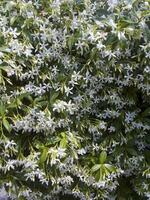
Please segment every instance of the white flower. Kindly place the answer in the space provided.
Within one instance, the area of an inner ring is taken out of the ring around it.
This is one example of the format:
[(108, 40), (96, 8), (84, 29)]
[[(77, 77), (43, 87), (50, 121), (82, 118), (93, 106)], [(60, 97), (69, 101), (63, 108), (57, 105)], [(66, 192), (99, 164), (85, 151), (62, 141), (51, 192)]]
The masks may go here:
[(25, 57), (32, 56), (32, 50), (28, 48), (24, 51), (24, 54), (27, 56)]
[(59, 182), (63, 185), (70, 185), (74, 182), (72, 177), (70, 176), (64, 176), (66, 177), (58, 178), (58, 182)]
[(72, 89), (74, 88), (71, 88), (64, 86), (65, 92), (68, 97), (70, 95), (68, 94), (73, 94)]
[(105, 46), (106, 45), (103, 45), (101, 41), (98, 41), (98, 44), (96, 45), (98, 49), (98, 50), (102, 50)]
[(3, 200), (7, 200), (8, 199), (8, 195), (4, 187), (1, 187), (0, 190), (0, 198)]
[(9, 34), (13, 36), (13, 38), (17, 38), (20, 34), (21, 33), (17, 32), (17, 28), (13, 29), (11, 27), (8, 31)]
[(13, 160), (9, 160), (6, 165), (5, 168), (5, 174), (7, 171), (11, 171), (10, 170), (15, 168), (14, 163), (14, 161)]
[(115, 127), (111, 126), (108, 128), (109, 132), (115, 132)]
[(54, 103), (53, 106), (53, 111), (57, 111), (59, 113), (65, 110), (67, 103), (63, 101), (59, 100), (59, 101), (56, 102), (58, 103)]
[(83, 149), (80, 149), (77, 151), (79, 155), (83, 155), (86, 154), (87, 150), (86, 152), (86, 149), (82, 148)]
[(69, 113), (72, 114), (73, 114), (76, 109), (75, 104), (71, 103), (71, 99), (67, 104), (66, 107)]
[(17, 39), (12, 40), (9, 44), (10, 48), (10, 53), (12, 51), (13, 52), (20, 56), (23, 52), (23, 45), (20, 43), (19, 43)]
[(73, 30), (77, 29), (79, 25), (78, 20), (76, 16), (73, 16), (73, 18), (71, 28)]
[(58, 152), (58, 157), (61, 158), (62, 158), (66, 155), (65, 150), (65, 149), (59, 147), (57, 150)]
[(16, 145), (16, 144), (12, 139), (11, 141), (7, 141), (7, 143), (5, 145), (5, 149), (9, 149), (7, 148), (11, 149), (15, 147)]
[(81, 51), (81, 56), (83, 54), (84, 44), (84, 42), (81, 42), (80, 40), (74, 45), (78, 48), (76, 49)]
[(87, 83), (91, 80), (91, 76), (89, 72), (90, 71), (87, 71), (84, 78), (85, 82)]
[(93, 183), (93, 186), (97, 188), (104, 188), (106, 183), (105, 181), (98, 181), (100, 182)]
[(108, 4), (110, 8), (111, 9), (112, 9), (117, 6), (117, 5), (119, 1), (117, 0), (108, 0)]
[(0, 58), (3, 57), (4, 54), (1, 52), (0, 53)]
[(130, 113), (132, 112), (127, 112), (125, 115), (125, 122), (128, 123), (132, 122), (134, 119), (136, 115), (136, 113), (134, 112)]
[(109, 24), (113, 29), (113, 31), (116, 27), (116, 25), (113, 19), (111, 19), (113, 18), (109, 19)]
[(121, 40), (126, 39), (125, 34), (125, 32), (117, 31), (118, 36), (119, 40)]
[(81, 79), (82, 75), (81, 77), (80, 72), (76, 73), (78, 72), (74, 71), (71, 77), (71, 79), (75, 81), (76, 82)]
[(150, 66), (146, 66), (144, 70), (146, 73), (150, 73)]

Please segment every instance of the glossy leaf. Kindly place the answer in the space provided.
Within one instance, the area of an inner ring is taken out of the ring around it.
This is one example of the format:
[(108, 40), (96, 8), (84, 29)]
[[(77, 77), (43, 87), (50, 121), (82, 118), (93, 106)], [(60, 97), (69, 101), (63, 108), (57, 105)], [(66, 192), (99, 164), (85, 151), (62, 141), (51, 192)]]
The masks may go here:
[(107, 153), (104, 151), (103, 150), (100, 154), (99, 160), (100, 164), (104, 164), (106, 160), (107, 156)]
[(11, 131), (11, 127), (7, 119), (5, 118), (3, 118), (3, 124), (7, 131), (10, 132)]

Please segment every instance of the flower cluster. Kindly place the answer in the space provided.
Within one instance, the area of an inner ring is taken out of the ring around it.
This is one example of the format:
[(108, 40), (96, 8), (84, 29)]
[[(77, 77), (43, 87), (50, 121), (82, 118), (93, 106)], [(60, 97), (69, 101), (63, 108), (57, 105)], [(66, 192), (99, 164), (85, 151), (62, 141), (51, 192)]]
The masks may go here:
[(150, 138), (149, 134), (150, 128), (150, 68), (149, 64), (150, 54), (150, 35), (149, 26), (150, 4), (149, 0), (134, 1), (120, 0), (27, 0), (0, 0), (0, 7), (0, 131), (0, 187), (5, 189), (10, 199), (44, 200), (71, 199), (91, 200), (110, 199), (150, 199), (150, 186), (149, 182), (150, 172)]

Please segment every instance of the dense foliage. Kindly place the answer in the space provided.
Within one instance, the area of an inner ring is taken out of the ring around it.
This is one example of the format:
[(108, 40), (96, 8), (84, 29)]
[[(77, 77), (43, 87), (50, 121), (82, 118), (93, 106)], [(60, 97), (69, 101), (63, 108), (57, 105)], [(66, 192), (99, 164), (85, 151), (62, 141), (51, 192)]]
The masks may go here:
[(133, 200), (150, 199), (150, 137), (148, 133), (150, 129), (150, 33), (149, 29), (150, 5), (150, 0), (110, 0), (106, 1), (74, 0), (0, 0), (0, 132), (0, 185), (5, 187), (11, 199), (27, 200), (66, 199), (98, 200), (105, 199)]

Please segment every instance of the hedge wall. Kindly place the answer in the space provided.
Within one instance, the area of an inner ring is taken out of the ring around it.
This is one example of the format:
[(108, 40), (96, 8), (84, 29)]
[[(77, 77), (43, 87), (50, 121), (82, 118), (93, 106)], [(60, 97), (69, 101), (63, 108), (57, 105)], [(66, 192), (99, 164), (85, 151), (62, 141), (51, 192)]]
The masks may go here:
[(142, 200), (150, 199), (150, 138), (149, 134), (150, 128), (150, 68), (149, 64), (150, 58), (150, 0), (111, 0), (105, 1), (75, 0), (0, 0), (0, 132), (0, 185), (5, 187), (10, 199), (27, 200), (70, 199), (95, 200), (107, 199), (126, 200)]

